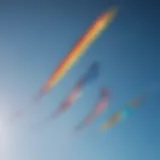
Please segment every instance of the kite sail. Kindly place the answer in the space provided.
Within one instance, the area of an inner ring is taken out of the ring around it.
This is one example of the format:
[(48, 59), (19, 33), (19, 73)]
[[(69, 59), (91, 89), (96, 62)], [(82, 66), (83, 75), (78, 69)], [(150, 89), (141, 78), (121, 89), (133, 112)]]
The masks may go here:
[(89, 84), (95, 80), (99, 77), (99, 73), (100, 67), (99, 63), (96, 61), (94, 61), (87, 71), (80, 79), (75, 85), (71, 91), (67, 96), (62, 102), (56, 110), (48, 117), (47, 118), (45, 122), (50, 121), (51, 121), (56, 118), (63, 113), (68, 109), (77, 101), (80, 96), (80, 94), (81, 94), (84, 87)]
[(102, 113), (106, 106), (108, 106), (109, 102), (109, 97), (110, 99), (109, 92), (105, 89), (103, 88), (101, 91), (100, 97), (97, 104), (95, 106), (91, 111), (82, 121), (82, 122), (75, 127), (73, 133), (77, 133), (76, 132), (81, 130), (86, 126), (90, 124), (94, 119)]
[(86, 50), (92, 43), (100, 34), (111, 22), (115, 16), (117, 9), (116, 7), (113, 7), (98, 17), (88, 29), (80, 38), (74, 45), (63, 60), (62, 60), (58, 66), (53, 72), (49, 78), (39, 91), (37, 96), (36, 97), (36, 101), (42, 98), (45, 94), (47, 92), (53, 87), (64, 77), (67, 72), (78, 59), (84, 54)]

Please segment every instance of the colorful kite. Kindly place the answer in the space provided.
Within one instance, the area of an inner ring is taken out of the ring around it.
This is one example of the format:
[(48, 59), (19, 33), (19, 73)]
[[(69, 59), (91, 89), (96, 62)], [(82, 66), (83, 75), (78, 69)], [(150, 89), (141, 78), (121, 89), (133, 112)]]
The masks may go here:
[(101, 130), (105, 130), (111, 127), (116, 124), (120, 121), (126, 118), (131, 114), (134, 113), (135, 110), (141, 106), (141, 104), (153, 94), (159, 92), (160, 88), (160, 86), (158, 82), (155, 82), (153, 83), (148, 87), (147, 88), (144, 92), (143, 94), (142, 94), (138, 97), (127, 104), (126, 107), (124, 107), (117, 112), (113, 115), (103, 124), (101, 128), (103, 129)]
[(49, 78), (46, 82), (42, 87), (39, 92), (36, 98), (36, 100), (38, 100), (44, 96), (46, 92), (47, 92), (59, 82), (62, 78), (72, 66), (85, 52), (85, 51), (97, 37), (111, 22), (115, 16), (117, 9), (118, 8), (114, 7), (105, 12), (99, 16), (88, 29), (75, 44), (58, 66), (53, 72)]
[(109, 97), (110, 99), (108, 91), (106, 89), (102, 89), (101, 91), (100, 98), (98, 101), (98, 103), (96, 105), (91, 111), (84, 119), (80, 124), (75, 127), (73, 133), (77, 133), (76, 132), (81, 130), (86, 126), (90, 124), (96, 117), (100, 115), (105, 108), (107, 105), (108, 107), (109, 101)]
[(103, 130), (107, 129), (112, 126), (115, 125), (115, 124), (129, 116), (129, 115), (133, 113), (134, 110), (140, 106), (146, 97), (146, 94), (142, 95), (128, 103), (129, 104), (125, 105), (127, 106), (121, 109), (113, 115), (103, 124), (102, 129)]
[(45, 122), (50, 121), (56, 118), (61, 114), (71, 107), (78, 99), (80, 95), (80, 94), (85, 86), (97, 79), (99, 76), (99, 67), (100, 67), (98, 62), (96, 60), (95, 63), (94, 61), (88, 70), (80, 79), (75, 85), (72, 90), (67, 96), (63, 102), (62, 100), (62, 102), (58, 108), (48, 117), (47, 118)]

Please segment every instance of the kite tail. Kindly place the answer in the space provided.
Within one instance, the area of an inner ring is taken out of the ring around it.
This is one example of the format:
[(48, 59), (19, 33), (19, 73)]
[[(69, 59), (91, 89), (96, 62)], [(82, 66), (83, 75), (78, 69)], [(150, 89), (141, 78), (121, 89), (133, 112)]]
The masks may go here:
[(72, 132), (71, 131), (71, 136), (73, 136), (82, 131), (83, 131), (83, 130), (87, 124), (88, 123), (83, 122), (81, 123), (75, 127), (74, 128)]
[(44, 96), (46, 92), (45, 90), (41, 89), (38, 93), (34, 98), (33, 101), (34, 103), (38, 103)]
[(100, 128), (101, 131), (107, 131), (110, 127), (111, 126), (107, 124), (103, 124)]
[(87, 116), (85, 119), (85, 124), (88, 125), (93, 121), (94, 116), (91, 112), (91, 115)]
[(32, 127), (37, 128), (39, 128), (45, 126), (46, 126), (51, 123), (51, 122), (57, 118), (58, 118), (58, 117), (62, 112), (64, 110), (60, 109), (57, 109), (57, 110), (53, 112), (50, 116), (47, 117), (43, 120), (39, 122), (35, 125)]
[(51, 117), (48, 117), (43, 120), (32, 126), (32, 129), (34, 130), (41, 129), (39, 128), (43, 129), (41, 128), (46, 126), (50, 123), (51, 123), (52, 120)]
[(26, 109), (20, 109), (16, 111), (14, 115), (14, 117), (16, 117), (18, 119), (24, 117), (25, 113), (26, 113), (25, 110)]
[(13, 125), (13, 123), (17, 120), (21, 118), (25, 115), (25, 110), (24, 109), (20, 109), (16, 111), (13, 113), (14, 114), (10, 116), (12, 117), (9, 117), (7, 124), (9, 126)]
[(76, 135), (77, 131), (75, 130), (74, 130), (69, 133), (69, 137), (74, 137)]
[(117, 119), (116, 121), (111, 124), (112, 123), (107, 122), (100, 127), (101, 131), (108, 131), (108, 129), (115, 125), (118, 121)]
[(33, 101), (36, 103), (39, 102), (50, 89), (51, 88), (47, 85), (49, 84), (45, 84), (39, 91), (36, 96), (35, 96)]
[(156, 83), (153, 83), (145, 90), (143, 94), (140, 95), (138, 99), (133, 101), (133, 102), (137, 102), (138, 105), (143, 102), (144, 102), (145, 99), (148, 99), (148, 97), (151, 97), (149, 96), (159, 91), (160, 90), (160, 86), (159, 83), (155, 82)]
[(50, 120), (54, 120), (59, 117), (62, 112), (65, 111), (63, 108), (59, 108), (61, 109), (58, 109), (51, 114), (50, 116)]
[(74, 137), (78, 135), (78, 133), (79, 133), (83, 131), (85, 126), (87, 125), (85, 124), (81, 124), (77, 125), (69, 134), (69, 137), (73, 138)]
[(68, 136), (71, 138), (75, 137), (77, 135), (78, 131), (75, 127), (73, 130), (68, 133)]
[(78, 129), (74, 128), (72, 132), (70, 132), (69, 136), (73, 137), (73, 136), (77, 135), (81, 130), (82, 132), (82, 129)]

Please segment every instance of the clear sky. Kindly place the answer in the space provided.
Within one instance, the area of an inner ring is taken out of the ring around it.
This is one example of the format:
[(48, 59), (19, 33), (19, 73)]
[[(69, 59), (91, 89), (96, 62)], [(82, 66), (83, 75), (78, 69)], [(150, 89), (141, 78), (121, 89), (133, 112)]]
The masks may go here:
[[(34, 112), (4, 131), (0, 133), (0, 159), (3, 160), (106, 160), (156, 160), (160, 159), (160, 138), (158, 137), (160, 129), (160, 119), (159, 112), (160, 103), (158, 100), (158, 95), (153, 96), (143, 107), (125, 121), (106, 132), (100, 132), (99, 127), (106, 118), (144, 90), (152, 83), (160, 80), (159, 69), (160, 71), (160, 26), (158, 14), (159, 14), (159, 4), (152, 0), (113, 0), (83, 0), (79, 1), (67, 0), (50, 1), (46, 0), (37, 1), (34, 0), (25, 2), (16, 1), (11, 3), (6, 1), (0, 4), (0, 101), (1, 119), (4, 121), (9, 113), (18, 108), (27, 107), (28, 102), (41, 86), (53, 70), (78, 38), (86, 29), (96, 17), (111, 6), (117, 4), (121, 7), (115, 20), (96, 42), (90, 47), (85, 56), (80, 59), (57, 86), (46, 95), (41, 104)], [(71, 89), (80, 76), (84, 73), (94, 60), (98, 60), (101, 64), (101, 73), (99, 79), (87, 88), (79, 101), (73, 107), (73, 108), (43, 130), (39, 131), (33, 131), (29, 129), (31, 125), (43, 119), (55, 108)], [(94, 123), (83, 132), (73, 139), (67, 139), (65, 135), (89, 112), (92, 106), (96, 103), (101, 87), (109, 88), (111, 92), (111, 102), (109, 108), (102, 115), (96, 119)]]

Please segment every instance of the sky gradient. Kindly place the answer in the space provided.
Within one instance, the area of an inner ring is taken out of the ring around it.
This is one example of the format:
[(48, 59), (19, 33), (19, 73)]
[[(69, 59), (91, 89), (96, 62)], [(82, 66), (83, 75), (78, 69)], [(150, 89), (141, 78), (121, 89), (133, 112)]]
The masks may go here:
[[(160, 102), (158, 101), (160, 94), (154, 95), (132, 116), (125, 121), (112, 128), (107, 132), (103, 132), (99, 131), (99, 127), (106, 119), (110, 115), (144, 90), (152, 83), (160, 81), (160, 76), (159, 72), (160, 68), (160, 24), (158, 19), (159, 9), (159, 4), (154, 1), (134, 0), (116, 0), (112, 1), (96, 0), (95, 1), (87, 0), (76, 1), (70, 0), (48, 1), (34, 1), (21, 2), (15, 1), (14, 3), (6, 2), (0, 4), (0, 86), (0, 99), (1, 121), (6, 119), (8, 114), (11, 114), (14, 109), (27, 107), (28, 103), (63, 57), (79, 37), (84, 32), (94, 19), (111, 6), (118, 4), (120, 7), (117, 16), (108, 29), (103, 32), (102, 36), (98, 38), (88, 50), (85, 56), (80, 59), (57, 86), (46, 95), (39, 106), (33, 113), (29, 114), (23, 119), (1, 133), (0, 140), (0, 160), (102, 160), (106, 159), (111, 160), (156, 160), (160, 159), (160, 139), (158, 136), (160, 133), (160, 118), (159, 113)], [(76, 82), (91, 64), (94, 60), (98, 60), (101, 65), (101, 73), (99, 79), (86, 88), (80, 100), (66, 113), (53, 123), (42, 130), (34, 131), (30, 129), (30, 126), (41, 120), (57, 107)], [(102, 115), (96, 119), (94, 123), (83, 132), (70, 140), (66, 135), (75, 125), (81, 121), (94, 105), (99, 96), (100, 90), (103, 87), (109, 88), (111, 92), (111, 102), (109, 108)]]

